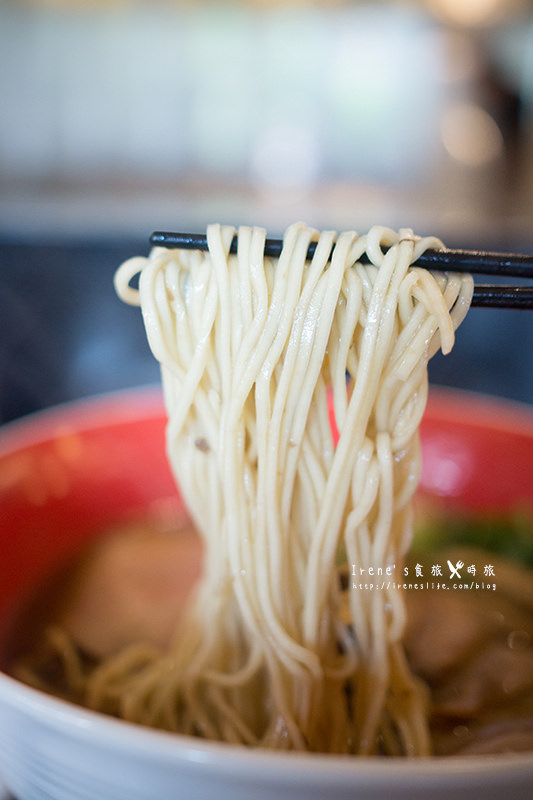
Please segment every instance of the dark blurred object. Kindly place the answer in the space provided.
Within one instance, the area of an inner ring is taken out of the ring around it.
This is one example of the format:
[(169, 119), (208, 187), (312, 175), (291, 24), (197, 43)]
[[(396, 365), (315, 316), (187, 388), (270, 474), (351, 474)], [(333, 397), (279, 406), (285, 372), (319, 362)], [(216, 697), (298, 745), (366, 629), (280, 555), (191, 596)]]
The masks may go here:
[[(39, 409), (81, 397), (159, 381), (159, 369), (148, 347), (139, 310), (123, 305), (116, 296), (112, 284), (115, 269), (127, 257), (148, 252), (148, 241), (133, 239), (117, 242), (73, 240), (43, 244), (10, 240), (0, 241), (0, 423)], [(430, 378), (433, 383), (497, 395), (531, 404), (533, 400), (533, 312), (485, 309), (472, 309), (459, 331), (453, 353), (445, 357), (437, 354), (430, 364)]]
[(117, 244), (79, 242), (39, 244), (8, 242), (0, 242), (0, 423), (41, 408), (77, 398), (159, 380), (158, 367), (149, 350), (138, 310), (126, 306), (116, 297), (112, 282), (115, 269), (126, 257), (148, 251), (147, 243), (134, 241)]

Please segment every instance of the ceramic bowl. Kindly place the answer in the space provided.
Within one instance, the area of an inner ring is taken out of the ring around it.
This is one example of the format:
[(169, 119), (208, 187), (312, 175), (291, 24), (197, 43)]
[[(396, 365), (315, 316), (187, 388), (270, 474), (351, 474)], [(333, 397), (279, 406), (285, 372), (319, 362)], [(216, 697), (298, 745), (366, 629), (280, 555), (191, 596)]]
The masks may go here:
[[(438, 758), (420, 760), (343, 757), (252, 750), (148, 729), (91, 712), (28, 687), (2, 672), (0, 676), (0, 776), (17, 800), (199, 800), (306, 800), (387, 798), (461, 800), (477, 796), (487, 800), (530, 797), (533, 784), (532, 754)], [(6, 658), (6, 642), (15, 635), (14, 622), (21, 601), (60, 564), (68, 562), (102, 530), (126, 516), (177, 496), (164, 454), (164, 414), (159, 389), (149, 387), (67, 405), (6, 425), (0, 433), (0, 661)], [(491, 399), (445, 391), (432, 391), (422, 430), (424, 466), (420, 492), (450, 506), (475, 509), (504, 509), (533, 503), (533, 416), (528, 409)]]

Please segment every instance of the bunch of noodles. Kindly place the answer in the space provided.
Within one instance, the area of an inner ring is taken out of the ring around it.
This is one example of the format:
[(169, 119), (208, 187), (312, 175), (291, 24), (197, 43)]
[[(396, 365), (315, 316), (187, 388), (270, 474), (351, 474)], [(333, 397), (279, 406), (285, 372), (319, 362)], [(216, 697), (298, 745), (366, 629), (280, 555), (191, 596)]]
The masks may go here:
[[(176, 481), (205, 544), (204, 574), (169, 652), (157, 653), (139, 644), (98, 666), (85, 686), (85, 703), (138, 722), (200, 736), (256, 746), (344, 753), (428, 754), (430, 748), (423, 689), (411, 675), (403, 653), (404, 605), (399, 591), (347, 591), (343, 600), (338, 568), (340, 553), (349, 564), (400, 571), (411, 534), (411, 499), (421, 471), (418, 429), (427, 397), (427, 362), (437, 349), (451, 350), (455, 330), (469, 307), (473, 286), (469, 276), (434, 274), (411, 265), (425, 248), (442, 246), (437, 239), (419, 239), (410, 231), (373, 227), (367, 235), (321, 233), (297, 223), (287, 230), (280, 259), (264, 258), (264, 229), (239, 228), (237, 255), (228, 255), (235, 229), (212, 224), (207, 231), (208, 253), (154, 249), (148, 258), (129, 259), (116, 273), (116, 290), (125, 301), (140, 304), (150, 345), (161, 366), (168, 420), (167, 451)], [(310, 240), (318, 240), (313, 260), (305, 261)], [(140, 272), (138, 291), (129, 283)]]

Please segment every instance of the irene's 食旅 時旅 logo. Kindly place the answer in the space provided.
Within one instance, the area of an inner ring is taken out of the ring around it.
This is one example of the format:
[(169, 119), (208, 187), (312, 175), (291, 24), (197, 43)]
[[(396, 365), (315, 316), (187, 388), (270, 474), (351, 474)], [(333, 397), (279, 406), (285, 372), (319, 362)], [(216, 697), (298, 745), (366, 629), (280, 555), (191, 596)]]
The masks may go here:
[(483, 591), (496, 589), (494, 565), (488, 562), (481, 564), (466, 564), (460, 559), (454, 563), (449, 559), (443, 559), (442, 562), (404, 566), (397, 569), (396, 564), (381, 566), (369, 564), (365, 565), (351, 564), (350, 574), (352, 589), (364, 591), (416, 590), (460, 590)]

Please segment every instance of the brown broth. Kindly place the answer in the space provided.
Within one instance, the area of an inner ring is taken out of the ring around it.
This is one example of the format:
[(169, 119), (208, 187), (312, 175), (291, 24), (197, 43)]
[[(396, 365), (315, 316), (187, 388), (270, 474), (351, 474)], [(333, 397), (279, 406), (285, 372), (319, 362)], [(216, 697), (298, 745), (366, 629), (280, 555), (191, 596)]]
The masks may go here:
[[(533, 580), (531, 572), (486, 552), (463, 548), (445, 553), (455, 563), (489, 560), (494, 567), (497, 583), (496, 591), (404, 591), (408, 619), (404, 645), (412, 668), (429, 688), (429, 719), (436, 755), (522, 751), (533, 751)], [(55, 666), (42, 648), (43, 632), (49, 625), (58, 626), (72, 638), (86, 662), (87, 670), (131, 643), (146, 642), (164, 650), (178, 632), (182, 611), (201, 573), (201, 540), (190, 525), (158, 526), (153, 521), (139, 520), (101, 536), (80, 559), (48, 580), (22, 609), (8, 652), (13, 662), (35, 658), (46, 676), (54, 674)], [(429, 561), (443, 558), (428, 554)]]

